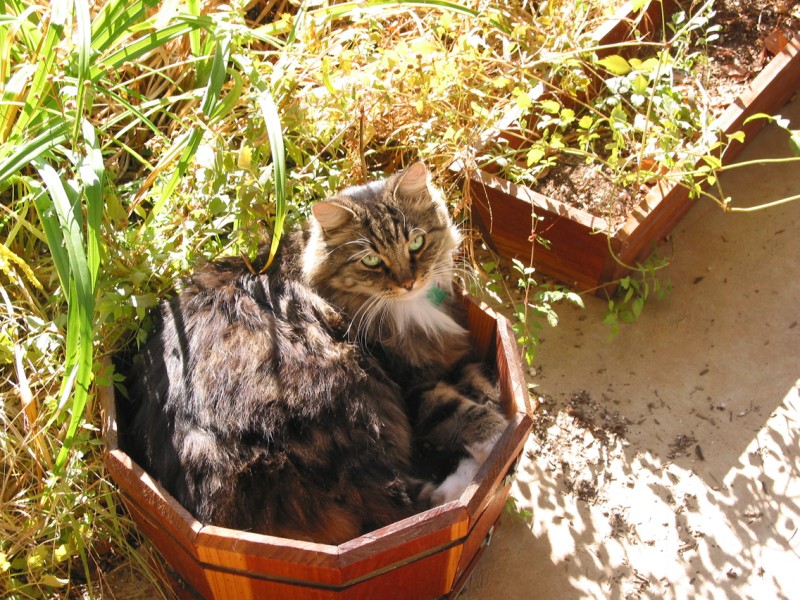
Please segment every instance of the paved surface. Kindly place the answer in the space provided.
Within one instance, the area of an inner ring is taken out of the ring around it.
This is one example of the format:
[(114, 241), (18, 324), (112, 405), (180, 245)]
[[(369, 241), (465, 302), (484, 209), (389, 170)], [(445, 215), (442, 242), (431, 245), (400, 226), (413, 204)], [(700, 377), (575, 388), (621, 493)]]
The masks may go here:
[[(676, 598), (800, 598), (800, 391), (800, 201), (749, 214), (724, 214), (710, 201), (700, 201), (681, 222), (663, 253), (675, 256), (665, 273), (674, 287), (669, 300), (647, 306), (640, 320), (609, 341), (609, 326), (602, 323), (605, 303), (588, 298), (585, 311), (562, 306), (559, 327), (545, 332), (532, 379), (549, 416), (529, 442), (513, 493), (520, 509), (532, 512), (524, 517), (505, 515), (464, 594), (465, 599)], [(721, 181), (736, 206), (748, 206), (800, 194), (800, 163), (732, 170)], [(784, 133), (769, 127), (740, 155), (739, 161), (790, 155)], [(796, 100), (782, 111), (800, 128), (800, 101)]]

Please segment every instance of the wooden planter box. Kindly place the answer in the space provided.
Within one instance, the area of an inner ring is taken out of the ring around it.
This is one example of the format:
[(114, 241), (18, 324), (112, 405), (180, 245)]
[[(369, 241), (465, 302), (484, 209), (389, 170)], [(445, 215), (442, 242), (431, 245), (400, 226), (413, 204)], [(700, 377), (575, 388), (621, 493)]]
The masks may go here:
[[(490, 246), (501, 256), (519, 259), (526, 263), (533, 257), (532, 265), (540, 272), (580, 290), (601, 290), (598, 286), (616, 281), (629, 272), (627, 267), (643, 261), (695, 203), (684, 186), (664, 180), (649, 191), (623, 225), (614, 229), (603, 219), (480, 169), (469, 169), (460, 161), (451, 168), (465, 177), (465, 194), (471, 198), (473, 219)], [(748, 142), (766, 122), (762, 118), (743, 125), (747, 118), (758, 113), (776, 114), (800, 88), (800, 35), (798, 33), (753, 81), (750, 86), (716, 121), (716, 127), (727, 134), (744, 131)], [(601, 34), (600, 45), (620, 43), (630, 29), (625, 21), (611, 23)], [(488, 136), (503, 136), (514, 146), (520, 137), (505, 131), (517, 116), (509, 113)], [(722, 156), (723, 164), (729, 164), (743, 148), (743, 144), (733, 143)], [(660, 21), (660, 12), (653, 12), (654, 2), (642, 24), (654, 28)], [(549, 241), (549, 249), (535, 242), (533, 232)]]
[(514, 337), (506, 320), (465, 296), (470, 333), (479, 357), (496, 366), (504, 409), (511, 422), (472, 484), (459, 500), (437, 507), (337, 546), (310, 543), (201, 524), (119, 447), (117, 430), (126, 424), (118, 422), (113, 387), (103, 389), (105, 414), (104, 433), (107, 445), (106, 465), (137, 525), (151, 540), (183, 583), (175, 588), (183, 597), (223, 598), (340, 599), (406, 598), (423, 599), (455, 596), (462, 587), (488, 542), (509, 494), (511, 478), (531, 427), (534, 406), (530, 403)]

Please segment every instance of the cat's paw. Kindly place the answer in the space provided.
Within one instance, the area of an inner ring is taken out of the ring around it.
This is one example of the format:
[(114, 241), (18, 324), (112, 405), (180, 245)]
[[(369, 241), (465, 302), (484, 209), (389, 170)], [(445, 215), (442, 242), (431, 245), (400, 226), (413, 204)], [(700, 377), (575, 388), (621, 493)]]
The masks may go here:
[(460, 461), (456, 470), (451, 474), (440, 484), (430, 491), (430, 502), (432, 506), (440, 505), (458, 499), (472, 481), (481, 464), (472, 458), (465, 458)]
[(467, 452), (471, 455), (474, 460), (481, 464), (486, 461), (489, 455), (501, 436), (501, 434), (497, 433), (489, 438), (480, 442), (469, 444), (466, 447)]

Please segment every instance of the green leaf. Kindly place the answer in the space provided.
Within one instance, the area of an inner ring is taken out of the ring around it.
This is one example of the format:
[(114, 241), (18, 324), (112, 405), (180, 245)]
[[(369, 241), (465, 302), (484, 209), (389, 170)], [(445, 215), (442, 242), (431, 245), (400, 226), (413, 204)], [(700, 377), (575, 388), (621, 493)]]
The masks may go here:
[[(175, 147), (183, 145), (183, 151), (176, 167), (167, 183), (162, 190), (159, 199), (153, 207), (142, 226), (142, 231), (148, 228), (153, 221), (161, 212), (186, 171), (202, 140), (204, 129), (195, 127), (186, 132), (175, 141)], [(226, 36), (217, 44), (211, 69), (211, 74), (201, 104), (201, 108), (204, 115), (209, 118), (214, 114), (218, 105), (221, 91), (225, 81), (226, 68), (230, 55), (230, 37)]]
[(596, 60), (597, 64), (601, 66), (611, 73), (618, 76), (623, 76), (627, 74), (633, 69), (625, 58), (619, 55), (609, 55), (609, 56)]
[(800, 130), (790, 130), (789, 144), (793, 152), (796, 156), (800, 156)]
[[(37, 70), (33, 78), (20, 115), (9, 138), (25, 139), (25, 135), (34, 119), (41, 114), (41, 105), (48, 96), (47, 89), (53, 84), (47, 79), (52, 73), (52, 68), (57, 54), (56, 48), (63, 36), (64, 25), (69, 15), (70, 7), (70, 0), (57, 0), (50, 3), (51, 12), (46, 32), (36, 55), (33, 60), (37, 65)], [(5, 180), (0, 176), (0, 181)]]
[(639, 296), (633, 300), (631, 305), (631, 309), (634, 319), (638, 319), (642, 312), (644, 306), (644, 302), (645, 302), (643, 297)]
[(645, 76), (640, 74), (636, 77), (632, 83), (631, 88), (633, 93), (641, 95), (645, 95), (649, 87), (648, 80)]
[(744, 143), (745, 141), (746, 135), (744, 131), (738, 131), (727, 135), (728, 141), (731, 142), (736, 141), (740, 143)]
[[(86, 255), (82, 226), (82, 213), (77, 190), (65, 184), (52, 166), (37, 160), (36, 167), (49, 195), (50, 207), (42, 194), (34, 203), (41, 218), (50, 242), (53, 228), (60, 231), (55, 237), (60, 237), (63, 246), (50, 245), (51, 254), (66, 254), (68, 273), (58, 272), (68, 291), (67, 334), (64, 371), (59, 397), (67, 399), (71, 394), (70, 419), (65, 438), (54, 465), (55, 474), (60, 475), (66, 463), (78, 428), (84, 417), (84, 411), (93, 374), (93, 337), (94, 289)], [(51, 422), (58, 416), (58, 412), (51, 417)]]
[(772, 122), (775, 118), (771, 115), (764, 113), (757, 113), (752, 115), (751, 115), (744, 120), (743, 125), (746, 125), (752, 121), (760, 119), (764, 119)]
[(527, 156), (526, 162), (528, 167), (539, 163), (543, 159), (545, 155), (545, 151), (542, 147), (538, 146), (534, 146), (528, 151)]
[(522, 110), (525, 110), (531, 107), (533, 103), (531, 96), (527, 92), (521, 91), (516, 96), (515, 101), (518, 108)]
[(637, 68), (642, 71), (649, 73), (652, 73), (657, 70), (662, 62), (656, 57), (652, 57), (642, 62)]
[(103, 52), (124, 35), (130, 35), (131, 25), (141, 21), (147, 10), (156, 5), (158, 0), (113, 0), (105, 3), (93, 21), (92, 36), (92, 47), (98, 52)]
[(551, 114), (558, 114), (561, 109), (561, 105), (557, 101), (551, 100), (544, 100), (540, 102), (540, 106), (544, 112)]
[(161, 47), (167, 43), (201, 27), (209, 27), (213, 24), (210, 19), (206, 17), (189, 18), (188, 14), (184, 15), (181, 22), (176, 23), (146, 35), (124, 46), (102, 60), (90, 70), (89, 79), (96, 82), (106, 69), (120, 68), (126, 61), (131, 61), (151, 51)]
[(11, 176), (30, 164), (35, 160), (66, 140), (69, 132), (69, 123), (62, 119), (53, 118), (46, 123), (39, 134), (29, 142), (19, 145), (11, 154), (0, 161), (0, 182), (5, 181)]
[(91, 280), (92, 289), (95, 287), (101, 259), (102, 240), (101, 225), (104, 201), (103, 196), (104, 164), (95, 129), (88, 120), (82, 120), (82, 126), (85, 154), (79, 165), (78, 169), (83, 185), (86, 201), (87, 229), (87, 264)]
[(39, 583), (45, 586), (50, 587), (64, 587), (71, 581), (66, 578), (59, 578), (52, 574), (43, 574), (39, 579)]
[(264, 88), (259, 92), (257, 99), (267, 128), (272, 158), (274, 180), (275, 186), (275, 217), (268, 261), (265, 267), (270, 265), (276, 254), (278, 249), (288, 208), (286, 194), (286, 169), (282, 127), (275, 103), (268, 89)]
[(722, 168), (722, 164), (721, 159), (715, 156), (711, 155), (706, 155), (702, 157), (703, 160), (710, 169), (718, 169)]
[(615, 105), (611, 112), (612, 126), (616, 129), (620, 129), (624, 127), (627, 123), (628, 119), (627, 115), (621, 105), (617, 104), (619, 105)]

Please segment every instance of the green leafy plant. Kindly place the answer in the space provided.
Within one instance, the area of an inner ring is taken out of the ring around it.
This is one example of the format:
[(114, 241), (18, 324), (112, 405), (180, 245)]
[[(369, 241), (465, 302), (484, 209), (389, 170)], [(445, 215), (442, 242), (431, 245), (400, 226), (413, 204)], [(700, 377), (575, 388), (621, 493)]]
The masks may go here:
[[(117, 501), (102, 473), (102, 446), (98, 436), (96, 386), (108, 385), (110, 373), (101, 356), (112, 347), (107, 311), (114, 282), (109, 277), (117, 249), (113, 237), (121, 217), (128, 222), (118, 203), (119, 188), (126, 185), (132, 163), (147, 164), (140, 149), (132, 149), (138, 128), (160, 131), (153, 119), (171, 112), (173, 99), (148, 98), (134, 82), (122, 83), (130, 61), (148, 59), (189, 32), (212, 29), (212, 19), (160, 12), (153, 0), (128, 3), (113, 0), (94, 7), (85, 1), (38, 4), (23, 0), (6, 0), (0, 24), (0, 194), (2, 209), (0, 222), (5, 234), (0, 254), (1, 290), (6, 311), (0, 319), (3, 377), (13, 384), (2, 392), (3, 485), (0, 554), (0, 573), (5, 593), (20, 597), (44, 595), (69, 587), (76, 566), (89, 586), (93, 586), (102, 547), (112, 542), (125, 549), (131, 528), (118, 514)], [(199, 89), (212, 98), (222, 83), (212, 76), (209, 84), (195, 89), (189, 81), (181, 95)]]
[[(555, 308), (559, 303), (568, 302), (583, 309), (584, 304), (580, 295), (563, 286), (540, 283), (535, 277), (535, 269), (514, 258), (509, 265), (502, 265), (494, 259), (481, 262), (481, 269), (487, 280), (481, 286), (497, 303), (504, 304), (510, 302), (513, 314), (512, 328), (517, 337), (517, 341), (521, 348), (523, 358), (529, 367), (533, 364), (539, 343), (539, 335), (545, 324), (555, 328), (558, 324), (558, 316)], [(480, 293), (476, 288), (475, 293)]]
[(660, 301), (664, 299), (671, 289), (670, 279), (663, 280), (658, 276), (657, 272), (669, 264), (669, 260), (653, 253), (643, 264), (637, 264), (632, 274), (624, 277), (615, 283), (617, 288), (613, 296), (609, 298), (606, 312), (603, 321), (610, 326), (611, 339), (619, 333), (621, 325), (625, 323), (632, 323), (639, 319), (647, 302), (654, 299)]
[[(707, 1), (689, 13), (680, 11), (672, 15), (664, 29), (662, 41), (638, 41), (639, 55), (630, 57), (618, 53), (599, 55), (592, 43), (591, 30), (583, 32), (583, 46), (551, 54), (530, 64), (526, 81), (517, 85), (513, 92), (523, 139), (518, 149), (500, 149), (489, 147), (484, 158), (499, 163), (503, 176), (535, 188), (569, 157), (593, 166), (599, 177), (608, 181), (618, 190), (614, 195), (624, 197), (623, 189), (638, 195), (639, 189), (665, 177), (683, 177), (683, 173), (693, 171), (699, 156), (711, 156), (720, 146), (717, 134), (710, 129), (713, 116), (707, 104), (702, 82), (688, 79), (683, 74), (694, 72), (705, 59), (700, 49), (718, 36), (718, 26), (712, 24), (712, 2)], [(586, 208), (615, 220), (606, 205), (607, 199), (597, 195), (598, 206)]]

